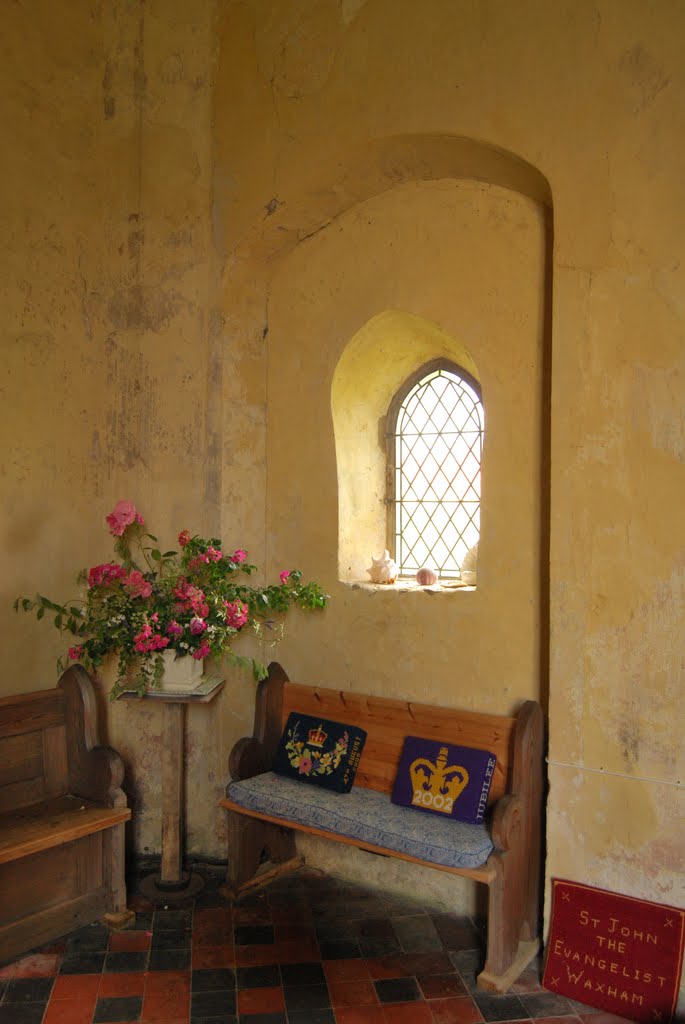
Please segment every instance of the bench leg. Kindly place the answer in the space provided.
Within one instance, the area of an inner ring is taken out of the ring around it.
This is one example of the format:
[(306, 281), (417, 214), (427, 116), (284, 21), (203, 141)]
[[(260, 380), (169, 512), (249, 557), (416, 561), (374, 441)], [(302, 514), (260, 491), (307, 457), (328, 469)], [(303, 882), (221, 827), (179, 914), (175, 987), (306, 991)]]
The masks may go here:
[(103, 837), (103, 853), (105, 882), (111, 894), (111, 902), (107, 912), (103, 917), (103, 923), (113, 930), (118, 930), (128, 927), (135, 919), (135, 913), (127, 907), (127, 895), (125, 881), (125, 827), (123, 823), (109, 829)]
[[(228, 832), (228, 863), (226, 884), (221, 891), (231, 900), (237, 899), (246, 893), (267, 883), (276, 876), (297, 869), (304, 861), (297, 855), (293, 831), (227, 810)], [(277, 867), (259, 872), (259, 867), (267, 860)]]
[(528, 915), (528, 888), (526, 882), (525, 867), (509, 852), (492, 856), (488, 864), (496, 868), (496, 876), (489, 888), (487, 953), (485, 966), (477, 979), (478, 989), (485, 991), (502, 993), (507, 991), (538, 953), (540, 946), (539, 939), (530, 933), (530, 921)]

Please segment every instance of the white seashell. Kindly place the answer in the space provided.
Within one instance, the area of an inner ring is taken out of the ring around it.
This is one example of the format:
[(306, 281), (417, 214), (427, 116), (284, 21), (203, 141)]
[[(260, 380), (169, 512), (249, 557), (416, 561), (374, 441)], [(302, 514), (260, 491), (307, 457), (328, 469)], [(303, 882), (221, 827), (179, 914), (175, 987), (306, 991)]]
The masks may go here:
[(470, 549), (469, 549), (464, 557), (461, 568), (461, 580), (465, 585), (474, 586), (477, 584), (477, 570), (478, 548), (478, 542)]
[(378, 558), (372, 557), (372, 566), (367, 571), (373, 584), (391, 584), (395, 582), (398, 572), (398, 568), (396, 564), (389, 555), (389, 551), (385, 550), (382, 556)]

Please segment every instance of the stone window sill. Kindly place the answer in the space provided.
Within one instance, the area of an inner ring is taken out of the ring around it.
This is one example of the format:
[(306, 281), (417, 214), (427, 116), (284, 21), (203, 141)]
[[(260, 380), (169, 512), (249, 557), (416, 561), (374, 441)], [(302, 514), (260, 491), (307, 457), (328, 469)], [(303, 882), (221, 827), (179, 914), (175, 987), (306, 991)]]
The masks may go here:
[(422, 586), (411, 580), (399, 580), (393, 584), (378, 584), (360, 581), (347, 581), (343, 580), (342, 583), (350, 589), (361, 590), (368, 592), (396, 592), (400, 593), (415, 592), (440, 593), (453, 593), (458, 591), (473, 592), (478, 588), (474, 585), (468, 585), (459, 581), (448, 581), (427, 586)]

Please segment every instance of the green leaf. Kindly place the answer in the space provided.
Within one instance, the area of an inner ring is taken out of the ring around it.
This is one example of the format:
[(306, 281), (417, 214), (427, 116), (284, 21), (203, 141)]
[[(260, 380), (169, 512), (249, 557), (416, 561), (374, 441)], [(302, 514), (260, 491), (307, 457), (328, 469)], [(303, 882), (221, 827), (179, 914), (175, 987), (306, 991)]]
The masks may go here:
[(161, 552), (157, 549), (153, 549), (150, 553), (151, 557), (157, 562), (161, 561), (162, 557)]
[(36, 614), (37, 619), (39, 620), (43, 618), (45, 613), (45, 608), (42, 606), (40, 606), (37, 611)]

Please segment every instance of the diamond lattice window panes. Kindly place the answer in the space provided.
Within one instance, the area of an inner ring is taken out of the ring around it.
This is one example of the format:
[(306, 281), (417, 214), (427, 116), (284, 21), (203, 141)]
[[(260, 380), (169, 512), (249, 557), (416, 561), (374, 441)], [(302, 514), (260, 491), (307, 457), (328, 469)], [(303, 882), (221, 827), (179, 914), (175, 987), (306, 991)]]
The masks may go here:
[(453, 364), (441, 361), (424, 367), (408, 381), (395, 398), (388, 417), (388, 475), (389, 543), (402, 578), (413, 577), (420, 567), (429, 566), (435, 568), (443, 580), (458, 579), (465, 553), (479, 542), (480, 524), (481, 472), (484, 425), (484, 415), (479, 385), (469, 374)]

